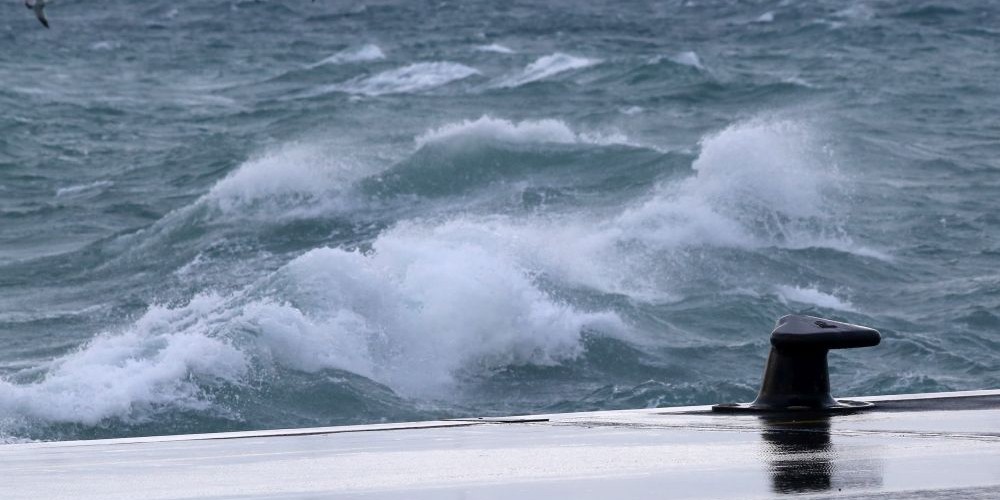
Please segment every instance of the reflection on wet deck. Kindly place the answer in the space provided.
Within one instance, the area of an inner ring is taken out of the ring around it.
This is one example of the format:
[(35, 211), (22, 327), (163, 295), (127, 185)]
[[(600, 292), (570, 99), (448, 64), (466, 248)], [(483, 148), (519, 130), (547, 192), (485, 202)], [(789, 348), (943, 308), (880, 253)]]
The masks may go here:
[(792, 421), (779, 417), (759, 417), (762, 427), (763, 453), (766, 457), (772, 490), (776, 493), (807, 493), (834, 490), (878, 489), (882, 484), (882, 463), (878, 448), (873, 446), (867, 458), (842, 459), (831, 435), (831, 416), (818, 416), (807, 420)]

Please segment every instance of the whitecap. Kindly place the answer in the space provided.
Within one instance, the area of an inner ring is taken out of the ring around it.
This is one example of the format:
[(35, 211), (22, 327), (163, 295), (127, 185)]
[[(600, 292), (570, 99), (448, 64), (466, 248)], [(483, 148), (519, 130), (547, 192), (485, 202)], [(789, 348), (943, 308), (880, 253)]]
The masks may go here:
[(670, 57), (670, 60), (678, 64), (692, 67), (703, 71), (705, 68), (700, 58), (696, 52), (690, 51), (684, 51), (676, 54)]
[(109, 51), (117, 49), (122, 45), (116, 41), (109, 41), (105, 40), (101, 41), (95, 42), (90, 45), (90, 49), (96, 51)]
[(373, 96), (396, 93), (408, 93), (424, 91), (439, 87), (481, 73), (476, 69), (462, 64), (451, 62), (421, 62), (382, 72), (370, 77), (325, 87), (320, 93), (336, 91)]
[(775, 15), (773, 11), (769, 11), (762, 14), (756, 18), (754, 22), (759, 23), (770, 23), (774, 21)]
[(566, 72), (592, 66), (601, 62), (601, 60), (574, 56), (562, 53), (556, 53), (538, 58), (517, 74), (509, 76), (499, 81), (495, 86), (502, 87), (517, 87), (529, 83), (545, 79)]
[(481, 45), (474, 48), (478, 51), (485, 52), (490, 52), (504, 54), (512, 54), (516, 52), (508, 47), (497, 43), (493, 43), (488, 45)]
[(361, 46), (348, 48), (340, 51), (324, 59), (309, 65), (309, 69), (325, 65), (333, 65), (381, 60), (386, 58), (384, 53), (380, 47), (374, 44), (366, 44)]
[(629, 138), (619, 131), (604, 131), (574, 132), (563, 120), (551, 119), (527, 120), (516, 122), (484, 115), (478, 119), (447, 124), (424, 133), (414, 139), (418, 148), (437, 142), (466, 140), (481, 140), (514, 143), (560, 143), (567, 144), (624, 145), (636, 147), (643, 147), (629, 140)]

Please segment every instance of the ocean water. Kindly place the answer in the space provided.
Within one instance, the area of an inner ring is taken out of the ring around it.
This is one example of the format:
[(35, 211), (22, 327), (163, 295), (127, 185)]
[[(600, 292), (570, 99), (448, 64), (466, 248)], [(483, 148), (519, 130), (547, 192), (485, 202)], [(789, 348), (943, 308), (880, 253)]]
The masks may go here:
[(1000, 7), (992, 1), (555, 1), (541, 2), (80, 0), (50, 4), (47, 31), (16, 1), (0, 7), (0, 438), (9, 442), (365, 423), (436, 418), (748, 401), (755, 395), (776, 317), (803, 312), (881, 329), (882, 346), (831, 353), (832, 384), (841, 395), (997, 388), (1000, 383)]

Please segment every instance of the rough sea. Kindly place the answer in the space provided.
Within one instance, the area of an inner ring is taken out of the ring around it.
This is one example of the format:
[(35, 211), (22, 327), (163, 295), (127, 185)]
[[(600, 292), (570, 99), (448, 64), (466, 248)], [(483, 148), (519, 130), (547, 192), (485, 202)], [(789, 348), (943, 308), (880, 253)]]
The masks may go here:
[(48, 31), (17, 1), (0, 6), (0, 442), (95, 438), (748, 401), (756, 394), (775, 319), (787, 313), (803, 313), (872, 326), (883, 332), (882, 346), (830, 353), (834, 394), (853, 395), (1000, 388), (1000, 4), (994, 1), (477, 1), (320, 1), (68, 0), (48, 5)]

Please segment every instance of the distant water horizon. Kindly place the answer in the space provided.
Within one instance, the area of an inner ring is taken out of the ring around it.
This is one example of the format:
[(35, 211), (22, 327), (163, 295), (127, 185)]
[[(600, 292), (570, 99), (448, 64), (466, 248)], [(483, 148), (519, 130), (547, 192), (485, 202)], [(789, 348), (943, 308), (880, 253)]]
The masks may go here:
[(1000, 10), (994, 2), (833, 1), (495, 2), (105, 1), (52, 3), (47, 31), (16, 2), (1, 8), (0, 90), (0, 442), (98, 438), (749, 401), (756, 394), (775, 319), (801, 312), (876, 327), (884, 336), (877, 348), (831, 353), (831, 383), (841, 396), (1000, 388), (1000, 111)]

